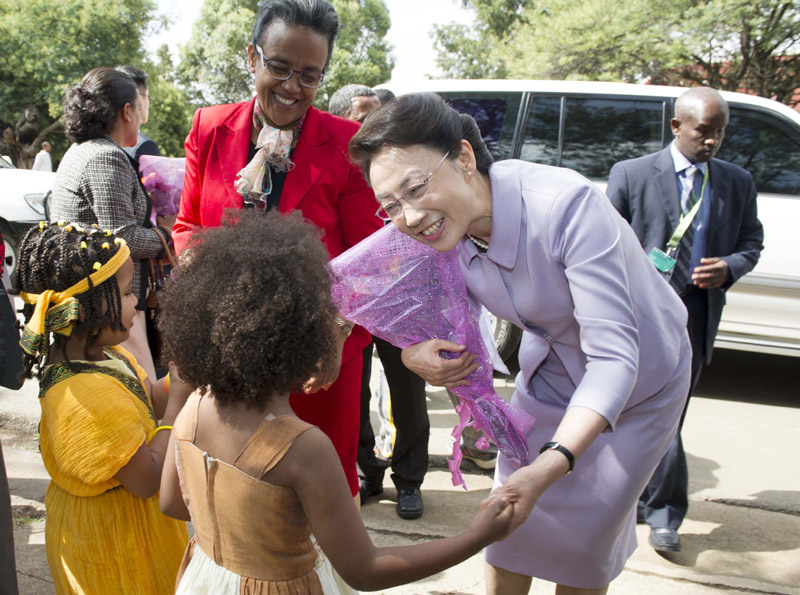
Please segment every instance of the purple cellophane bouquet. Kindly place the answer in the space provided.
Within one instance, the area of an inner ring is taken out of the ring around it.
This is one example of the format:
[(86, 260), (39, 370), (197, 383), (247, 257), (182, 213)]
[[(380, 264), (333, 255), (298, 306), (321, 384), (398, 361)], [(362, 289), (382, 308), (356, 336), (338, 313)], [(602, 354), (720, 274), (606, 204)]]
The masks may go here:
[(165, 216), (173, 216), (177, 214), (184, 181), (185, 167), (185, 158), (172, 158), (149, 155), (142, 155), (139, 159), (139, 166), (143, 184), (150, 197), (154, 214)]
[[(456, 251), (438, 252), (398, 231), (394, 225), (387, 225), (331, 261), (328, 265), (332, 281), (332, 295), (335, 304), (345, 318), (362, 326), (372, 334), (402, 348), (433, 338), (448, 340), (466, 346), (466, 351), (477, 355), (478, 369), (467, 377), (471, 385), (452, 388), (462, 404), (457, 407), (460, 422), (453, 430), (454, 443), (452, 460), (448, 461), (454, 485), (466, 486), (459, 469), (461, 460), (460, 439), (463, 429), (470, 425), (484, 432), (516, 467), (529, 463), (529, 453), (525, 438), (534, 418), (507, 403), (493, 390), (493, 367), (479, 330), (479, 313), (469, 300)], [(442, 351), (442, 357), (456, 357), (459, 355)], [(479, 448), (485, 448), (488, 443), (485, 439)]]

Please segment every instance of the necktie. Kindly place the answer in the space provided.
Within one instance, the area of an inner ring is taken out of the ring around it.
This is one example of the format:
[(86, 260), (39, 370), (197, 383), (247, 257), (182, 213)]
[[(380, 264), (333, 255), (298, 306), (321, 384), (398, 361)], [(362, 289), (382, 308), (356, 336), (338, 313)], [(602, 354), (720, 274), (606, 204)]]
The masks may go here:
[[(675, 266), (669, 283), (677, 293), (682, 294), (690, 280), (690, 266), (695, 223), (693, 221), (679, 242)], [(684, 182), (680, 202), (682, 212), (685, 216), (700, 198), (699, 193), (694, 190), (694, 183), (698, 169), (694, 166), (690, 166), (684, 170)]]

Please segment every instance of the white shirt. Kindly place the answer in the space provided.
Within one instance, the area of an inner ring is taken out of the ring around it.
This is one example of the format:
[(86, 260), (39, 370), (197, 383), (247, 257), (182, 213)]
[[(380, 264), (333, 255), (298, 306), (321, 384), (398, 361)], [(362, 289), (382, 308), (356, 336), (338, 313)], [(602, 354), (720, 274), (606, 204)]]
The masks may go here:
[(49, 153), (43, 149), (38, 153), (36, 154), (32, 168), (32, 170), (41, 171), (52, 172), (52, 163), (51, 158)]

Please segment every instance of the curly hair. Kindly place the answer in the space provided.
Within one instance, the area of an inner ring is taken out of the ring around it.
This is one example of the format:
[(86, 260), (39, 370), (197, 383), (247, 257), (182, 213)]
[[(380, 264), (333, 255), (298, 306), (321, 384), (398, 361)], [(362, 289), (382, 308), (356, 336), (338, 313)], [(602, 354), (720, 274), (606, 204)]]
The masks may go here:
[(107, 135), (112, 129), (120, 109), (127, 104), (134, 105), (138, 96), (137, 85), (130, 76), (117, 70), (101, 66), (92, 70), (85, 75), (80, 83), (67, 90), (63, 104), (66, 136), (73, 142), (79, 143)]
[[(112, 233), (95, 226), (85, 229), (77, 225), (60, 222), (59, 224), (42, 224), (29, 230), (22, 239), (19, 251), (18, 278), (21, 292), (38, 294), (47, 290), (62, 291), (89, 277), (94, 271), (95, 263), (105, 264), (115, 255), (119, 248)], [(121, 296), (116, 276), (112, 276), (98, 286), (91, 286), (87, 292), (76, 295), (83, 316), (73, 329), (73, 333), (89, 332), (84, 354), (97, 339), (102, 329), (108, 327), (114, 330), (125, 330), (121, 320)], [(22, 377), (31, 378), (34, 364), (39, 364), (38, 377), (41, 373), (41, 362), (25, 353), (25, 366)], [(69, 337), (55, 333), (53, 343), (63, 349)], [(27, 324), (34, 311), (34, 304), (27, 304), (22, 309)]]
[(183, 260), (161, 294), (159, 324), (167, 355), (177, 365), (184, 380), (204, 390), (210, 390), (219, 403), (244, 403), (253, 407), (262, 407), (276, 394), (286, 394), (298, 387), (319, 369), (329, 369), (334, 363), (334, 307), (330, 297), (330, 281), (325, 265), (329, 257), (320, 240), (320, 232), (297, 213), (286, 215), (253, 211), (228, 210), (220, 227), (207, 229), (193, 237), (188, 259)]

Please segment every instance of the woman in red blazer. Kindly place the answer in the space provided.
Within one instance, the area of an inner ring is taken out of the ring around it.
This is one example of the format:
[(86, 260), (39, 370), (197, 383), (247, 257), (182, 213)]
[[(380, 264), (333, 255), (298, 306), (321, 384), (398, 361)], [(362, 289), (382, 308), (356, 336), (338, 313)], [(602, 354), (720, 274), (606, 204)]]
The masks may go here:
[[(177, 252), (186, 248), (192, 234), (202, 228), (219, 225), (226, 208), (276, 209), (281, 212), (297, 210), (323, 231), (323, 241), (332, 258), (380, 228), (382, 222), (374, 214), (377, 207), (373, 193), (347, 155), (347, 144), (359, 125), (310, 107), (328, 64), (338, 28), (338, 15), (328, 1), (266, 0), (261, 5), (251, 44), (247, 47), (249, 69), (255, 76), (256, 100), (200, 109), (195, 113), (191, 131), (186, 140), (186, 172), (180, 208), (172, 235)], [(362, 350), (371, 341), (368, 333), (357, 326), (344, 343), (338, 378), (313, 378), (290, 402), (299, 417), (321, 428), (331, 439), (339, 455), (353, 495), (358, 493), (356, 466)]]

